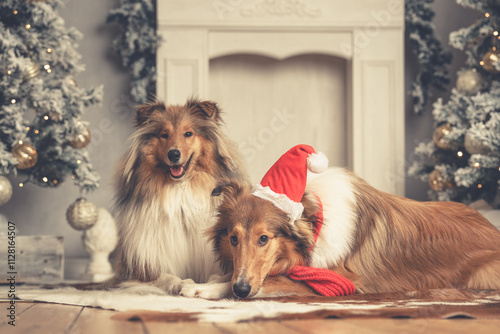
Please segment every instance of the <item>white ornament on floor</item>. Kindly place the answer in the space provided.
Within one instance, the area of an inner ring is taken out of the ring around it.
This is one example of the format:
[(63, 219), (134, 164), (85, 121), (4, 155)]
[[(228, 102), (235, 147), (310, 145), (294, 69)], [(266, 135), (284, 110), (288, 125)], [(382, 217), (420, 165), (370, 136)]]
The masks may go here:
[(84, 231), (82, 238), (85, 250), (89, 253), (91, 259), (82, 278), (83, 280), (87, 280), (93, 282), (101, 282), (113, 277), (113, 271), (112, 266), (109, 260), (109, 256), (116, 247), (118, 240), (116, 224), (114, 219), (110, 213), (103, 207), (99, 207), (97, 221), (94, 226)]

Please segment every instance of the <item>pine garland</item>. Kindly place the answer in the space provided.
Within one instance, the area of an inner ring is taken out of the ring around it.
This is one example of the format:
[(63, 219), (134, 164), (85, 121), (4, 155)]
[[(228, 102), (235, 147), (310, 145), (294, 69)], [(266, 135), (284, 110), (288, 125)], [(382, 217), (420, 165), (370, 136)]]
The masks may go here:
[(155, 91), (156, 83), (156, 51), (161, 39), (156, 35), (156, 1), (148, 0), (121, 0), (120, 7), (111, 11), (107, 19), (107, 23), (114, 23), (120, 26), (120, 33), (113, 41), (112, 48), (122, 59), (123, 66), (131, 70), (131, 97), (137, 103), (143, 103), (147, 101)]
[(405, 13), (406, 29), (411, 47), (420, 64), (421, 70), (417, 77), (411, 86), (410, 93), (413, 99), (414, 111), (417, 115), (423, 113), (429, 100), (431, 88), (443, 91), (450, 82), (447, 67), (451, 62), (451, 52), (443, 50), (441, 43), (435, 36), (435, 29), (432, 22), (434, 15), (431, 5), (435, 0), (406, 0), (405, 5)]

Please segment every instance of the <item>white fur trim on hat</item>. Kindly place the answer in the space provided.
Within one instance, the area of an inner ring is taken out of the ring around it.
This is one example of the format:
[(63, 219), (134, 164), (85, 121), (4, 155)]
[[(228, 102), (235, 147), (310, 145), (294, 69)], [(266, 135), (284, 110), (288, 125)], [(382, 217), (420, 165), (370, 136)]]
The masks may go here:
[(316, 152), (318, 153), (310, 153), (307, 159), (307, 169), (314, 173), (321, 173), (327, 170), (328, 166), (328, 159), (325, 154), (321, 152)]
[(301, 202), (298, 203), (293, 201), (284, 194), (275, 193), (275, 192), (271, 190), (269, 186), (264, 187), (260, 184), (256, 184), (252, 190), (252, 194), (256, 196), (269, 201), (273, 203), (277, 207), (287, 213), (290, 218), (292, 224), (301, 217), (304, 208)]

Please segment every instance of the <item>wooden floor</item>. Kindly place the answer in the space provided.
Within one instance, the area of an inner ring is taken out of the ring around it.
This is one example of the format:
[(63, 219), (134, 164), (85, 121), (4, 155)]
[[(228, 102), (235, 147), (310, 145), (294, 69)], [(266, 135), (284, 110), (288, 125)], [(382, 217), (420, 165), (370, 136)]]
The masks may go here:
[(460, 319), (447, 320), (429, 319), (336, 319), (314, 320), (266, 321), (234, 324), (230, 323), (220, 323), (216, 324), (183, 322), (175, 323), (130, 321), (123, 321), (110, 319), (118, 312), (93, 308), (43, 303), (20, 302), (16, 303), (16, 316), (15, 327), (8, 324), (6, 308), (10, 305), (6, 302), (0, 302), (0, 308), (3, 312), (0, 324), (0, 333), (13, 333), (40, 334), (59, 333), (90, 334), (102, 333), (111, 334), (146, 333), (174, 333), (178, 334), (189, 333), (201, 334), (256, 333), (312, 333), (316, 334), (327, 333), (382, 333), (386, 334), (397, 333), (465, 333), (470, 334), (489, 333), (500, 333), (500, 320), (482, 320)]

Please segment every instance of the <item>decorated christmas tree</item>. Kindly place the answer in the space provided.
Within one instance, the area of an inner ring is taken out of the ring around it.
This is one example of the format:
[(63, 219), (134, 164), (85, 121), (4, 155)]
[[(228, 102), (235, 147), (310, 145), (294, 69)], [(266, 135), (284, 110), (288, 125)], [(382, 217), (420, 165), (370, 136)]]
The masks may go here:
[(150, 0), (121, 0), (120, 6), (110, 12), (107, 19), (108, 23), (113, 23), (120, 26), (120, 33), (113, 41), (113, 50), (121, 57), (124, 67), (131, 71), (131, 90), (130, 94), (133, 100), (137, 103), (143, 103), (150, 99), (155, 92), (156, 82), (156, 52), (160, 39), (156, 33), (156, 1)]
[[(57, 187), (69, 176), (81, 190), (91, 190), (98, 186), (99, 177), (92, 167), (85, 146), (89, 145), (90, 135), (88, 124), (82, 117), (85, 108), (100, 101), (102, 97), (102, 88), (94, 88), (86, 89), (79, 86), (75, 80), (75, 75), (85, 69), (80, 63), (81, 56), (76, 51), (76, 41), (82, 36), (75, 28), (67, 28), (57, 11), (62, 1), (58, 0), (37, 1), (21, 0), (2, 0), (0, 6), (0, 175), (21, 174), (25, 176), (19, 186), (29, 182), (42, 186)], [(2, 175), (1, 180), (4, 187), (0, 187), (0, 199), (5, 203), (6, 178)]]
[(452, 89), (450, 98), (446, 101), (439, 99), (434, 103), (433, 112), (435, 131), (432, 141), (419, 144), (415, 150), (415, 161), (409, 170), (409, 174), (429, 183), (431, 199), (445, 201), (450, 200), (470, 203), (482, 199), (494, 207), (499, 205), (498, 196), (500, 173), (500, 85), (499, 81), (500, 77), (500, 2), (491, 0), (456, 0), (460, 5), (478, 10), (478, 20), (469, 27), (463, 28), (450, 34), (450, 45), (465, 52), (467, 59), (463, 68), (459, 71), (456, 86)]

